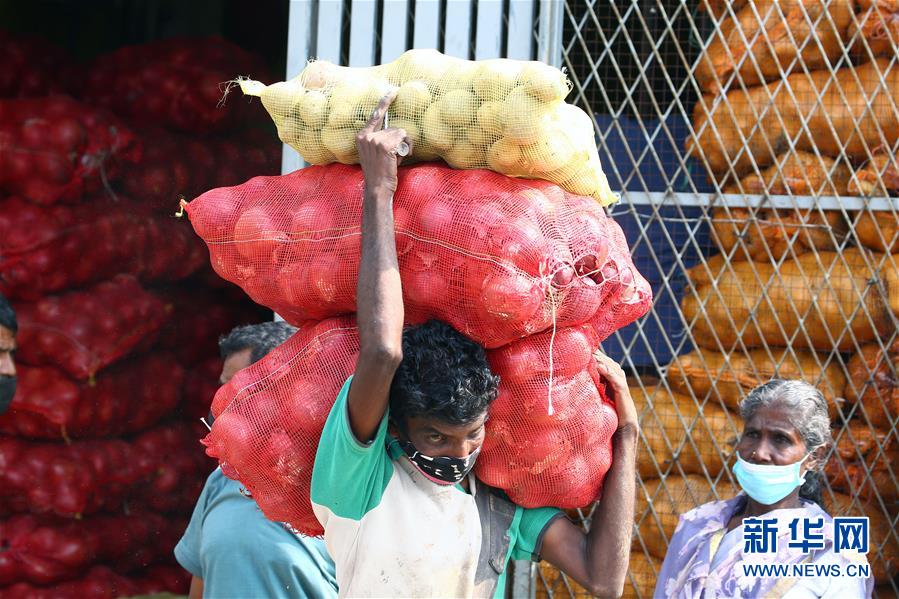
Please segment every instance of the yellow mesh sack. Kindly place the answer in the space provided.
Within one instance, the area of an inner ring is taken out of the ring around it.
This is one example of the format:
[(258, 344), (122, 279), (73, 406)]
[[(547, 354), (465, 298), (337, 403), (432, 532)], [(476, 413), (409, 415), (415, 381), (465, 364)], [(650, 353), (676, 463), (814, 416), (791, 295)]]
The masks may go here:
[(462, 169), (486, 168), (508, 176), (548, 180), (575, 194), (593, 197), (604, 206), (617, 201), (601, 168), (596, 146), (592, 119), (581, 109), (563, 102), (570, 89), (566, 76), (560, 70), (539, 62), (502, 59), (471, 61), (446, 56), (435, 50), (410, 50), (388, 64), (362, 68), (342, 67), (326, 61), (312, 61), (296, 78), (268, 86), (248, 79), (239, 83), (244, 94), (258, 96), (276, 124), (281, 140), (295, 148), (309, 164), (358, 163), (355, 136), (370, 117), (380, 98), (395, 88), (398, 93), (388, 113), (389, 126), (405, 129), (413, 143), (412, 160), (424, 161), (442, 158), (452, 167)]

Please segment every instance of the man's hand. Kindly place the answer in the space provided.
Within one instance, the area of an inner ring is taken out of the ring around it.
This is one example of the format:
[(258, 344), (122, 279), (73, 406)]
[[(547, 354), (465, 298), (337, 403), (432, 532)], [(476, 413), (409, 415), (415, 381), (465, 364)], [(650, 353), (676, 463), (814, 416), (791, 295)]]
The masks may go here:
[(412, 142), (403, 129), (393, 128), (382, 129), (383, 123), (390, 105), (396, 96), (396, 91), (382, 98), (365, 127), (358, 133), (356, 140), (360, 163), (364, 176), (367, 191), (372, 192), (381, 189), (394, 193), (397, 185), (397, 168), (404, 157), (397, 155), (397, 147), (404, 142), (408, 145), (411, 154)]
[(603, 376), (610, 385), (614, 394), (616, 410), (618, 417), (618, 431), (632, 430), (635, 434), (638, 430), (639, 424), (637, 411), (628, 387), (625, 374), (621, 366), (598, 349), (594, 354), (599, 373)]

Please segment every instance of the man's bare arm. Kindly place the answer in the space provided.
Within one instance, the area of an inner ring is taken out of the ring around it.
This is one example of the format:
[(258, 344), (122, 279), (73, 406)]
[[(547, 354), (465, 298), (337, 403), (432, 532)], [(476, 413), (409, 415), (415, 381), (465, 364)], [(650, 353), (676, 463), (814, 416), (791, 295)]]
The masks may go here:
[(348, 396), (348, 409), (351, 428), (358, 441), (367, 442), (374, 437), (388, 405), (390, 384), (402, 357), (402, 334), (404, 313), (393, 217), (393, 197), (397, 183), (397, 168), (401, 160), (394, 151), (401, 142), (411, 143), (402, 129), (380, 130), (393, 95), (381, 100), (370, 121), (357, 136), (357, 145), (365, 181), (362, 221), (362, 246), (357, 292), (357, 318), (360, 340), (360, 353)]

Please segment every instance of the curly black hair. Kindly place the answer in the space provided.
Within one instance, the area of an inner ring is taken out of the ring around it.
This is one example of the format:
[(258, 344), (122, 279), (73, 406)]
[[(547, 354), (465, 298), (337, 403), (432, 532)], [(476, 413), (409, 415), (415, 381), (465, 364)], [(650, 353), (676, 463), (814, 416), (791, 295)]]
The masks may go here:
[(432, 320), (424, 324), (407, 328), (402, 335), (402, 359), (391, 384), (389, 401), (391, 417), (403, 431), (409, 417), (428, 416), (452, 425), (461, 425), (471, 423), (484, 414), (498, 394), (499, 377), (492, 373), (483, 348), (443, 322)]
[(261, 323), (237, 327), (219, 340), (219, 348), (222, 359), (226, 359), (232, 354), (247, 349), (251, 349), (251, 363), (256, 363), (276, 347), (280, 345), (296, 332), (296, 328), (283, 321), (270, 321)]
[(4, 327), (15, 333), (18, 331), (18, 326), (15, 312), (8, 300), (0, 293), (0, 326)]

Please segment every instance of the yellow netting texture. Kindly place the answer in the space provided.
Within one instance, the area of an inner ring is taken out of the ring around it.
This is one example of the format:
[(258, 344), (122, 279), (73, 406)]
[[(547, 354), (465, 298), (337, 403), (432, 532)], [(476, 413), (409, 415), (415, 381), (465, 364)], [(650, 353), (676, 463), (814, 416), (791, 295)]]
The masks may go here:
[(280, 138), (298, 151), (309, 164), (358, 163), (355, 137), (370, 117), (380, 98), (395, 88), (398, 94), (388, 113), (389, 126), (405, 129), (413, 143), (412, 160), (425, 161), (441, 158), (456, 169), (486, 168), (508, 176), (548, 180), (575, 194), (591, 196), (605, 206), (616, 201), (600, 165), (594, 135), (593, 119), (580, 109), (563, 101), (570, 89), (566, 76), (560, 70), (539, 62), (502, 59), (471, 61), (446, 56), (434, 50), (410, 50), (389, 64), (361, 68), (341, 67), (326, 61), (310, 62), (297, 78), (267, 86), (254, 81), (241, 81), (244, 93), (258, 95), (277, 126)]

